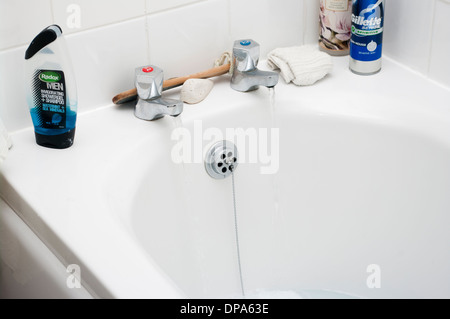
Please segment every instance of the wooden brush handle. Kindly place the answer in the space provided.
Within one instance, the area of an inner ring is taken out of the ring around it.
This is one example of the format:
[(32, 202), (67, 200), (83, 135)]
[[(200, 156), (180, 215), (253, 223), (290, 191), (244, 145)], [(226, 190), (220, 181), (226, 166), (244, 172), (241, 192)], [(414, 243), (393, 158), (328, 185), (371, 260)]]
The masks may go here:
[[(225, 74), (229, 71), (230, 64), (226, 64), (221, 66), (217, 67), (204, 71), (189, 75), (188, 76), (172, 78), (164, 81), (163, 84), (163, 90), (165, 90), (180, 86), (189, 79), (204, 79), (213, 77)], [(137, 90), (134, 88), (120, 93), (113, 98), (112, 101), (115, 104), (121, 104), (136, 99), (137, 95)]]
[(168, 89), (182, 85), (186, 81), (189, 79), (204, 79), (222, 75), (227, 73), (229, 71), (230, 65), (231, 64), (226, 64), (221, 66), (217, 67), (204, 71), (193, 74), (183, 77), (172, 78), (164, 81), (163, 84), (163, 89)]

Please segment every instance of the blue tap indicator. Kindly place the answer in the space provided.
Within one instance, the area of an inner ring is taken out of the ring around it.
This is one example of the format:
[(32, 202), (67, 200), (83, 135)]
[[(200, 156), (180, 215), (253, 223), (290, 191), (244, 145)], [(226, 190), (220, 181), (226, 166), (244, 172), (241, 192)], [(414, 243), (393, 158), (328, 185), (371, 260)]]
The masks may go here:
[(243, 46), (247, 46), (251, 44), (251, 41), (247, 40), (243, 40), (239, 43)]

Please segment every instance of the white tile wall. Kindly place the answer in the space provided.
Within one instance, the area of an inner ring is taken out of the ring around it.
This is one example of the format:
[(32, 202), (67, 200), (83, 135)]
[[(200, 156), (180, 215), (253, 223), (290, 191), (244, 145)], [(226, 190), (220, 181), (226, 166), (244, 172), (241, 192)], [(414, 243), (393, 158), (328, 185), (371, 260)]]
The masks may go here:
[(78, 107), (79, 112), (90, 110), (97, 107), (110, 104), (113, 96), (120, 92), (133, 88), (134, 84), (134, 71), (135, 67), (149, 63), (147, 51), (147, 41), (145, 29), (145, 16), (108, 26), (70, 35), (66, 38), (69, 49), (77, 83)]
[(450, 13), (450, 0), (445, 1), (439, 1), (436, 3), (434, 24), (433, 25), (433, 30), (429, 74), (431, 78), (440, 82), (449, 87), (450, 87)]
[(54, 23), (60, 25), (66, 33), (71, 33), (118, 22), (145, 15), (145, 0), (61, 0), (52, 0), (52, 7), (54, 18)]
[(150, 56), (150, 62), (161, 67), (164, 71), (165, 78), (186, 75), (204, 70), (213, 67), (214, 61), (225, 51), (230, 49), (230, 42), (228, 12), (227, 1), (219, 0), (210, 0), (193, 4), (193, 5), (159, 13), (148, 16), (148, 32)]
[[(0, 0), (0, 116), (10, 131), (32, 125), (25, 102), (22, 75), (25, 49), (34, 36), (45, 27), (53, 23), (59, 23), (66, 33), (78, 82), (79, 110), (83, 111), (110, 103), (111, 98), (117, 93), (133, 87), (133, 71), (136, 66), (150, 63), (157, 64), (165, 70), (166, 78), (183, 75), (207, 69), (222, 52), (230, 49), (234, 39), (251, 37), (260, 43), (262, 58), (275, 47), (317, 42), (318, 0), (117, 0)], [(450, 87), (450, 64), (448, 57), (450, 46), (450, 0), (396, 0), (386, 2), (384, 54)], [(79, 28), (73, 25), (76, 12), (68, 5), (76, 5), (80, 10)]]
[(0, 117), (5, 125), (6, 129), (10, 131), (14, 131), (32, 125), (25, 96), (26, 96), (24, 84), (23, 65), (26, 47), (20, 47), (0, 52)]
[(52, 23), (51, 5), (50, 0), (0, 0), (0, 50), (6, 49), (19, 46), (29, 42), (33, 39), (36, 34), (47, 26)]
[(385, 25), (383, 39), (383, 53), (403, 63), (420, 72), (425, 73), (428, 71), (429, 58), (434, 10), (434, 1), (414, 0), (398, 0), (392, 1), (386, 0)]
[(270, 51), (278, 47), (299, 45), (304, 43), (303, 22), (304, 17), (303, 12), (304, 7), (303, 1), (293, 0), (244, 0), (230, 0), (230, 9), (231, 35), (232, 39), (252, 38), (260, 44), (261, 51), (261, 55), (264, 56)]

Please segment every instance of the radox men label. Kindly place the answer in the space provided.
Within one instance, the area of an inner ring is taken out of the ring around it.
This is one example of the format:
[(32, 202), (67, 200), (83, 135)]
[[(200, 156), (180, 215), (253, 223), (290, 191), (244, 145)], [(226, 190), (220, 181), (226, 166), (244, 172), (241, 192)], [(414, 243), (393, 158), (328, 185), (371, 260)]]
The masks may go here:
[(47, 70), (37, 70), (32, 85), (32, 96), (34, 104), (34, 109), (32, 115), (35, 126), (47, 129), (62, 129), (66, 128), (66, 103), (65, 80), (63, 71)]
[(377, 73), (381, 68), (382, 46), (384, 18), (384, 0), (353, 0), (352, 11), (352, 22), (350, 48), (350, 68), (354, 73), (366, 75)]

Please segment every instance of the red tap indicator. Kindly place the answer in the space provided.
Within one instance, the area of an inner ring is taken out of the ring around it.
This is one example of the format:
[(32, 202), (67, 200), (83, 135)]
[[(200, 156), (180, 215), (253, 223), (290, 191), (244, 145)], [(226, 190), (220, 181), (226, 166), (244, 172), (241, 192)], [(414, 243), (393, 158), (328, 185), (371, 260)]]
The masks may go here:
[(145, 73), (149, 73), (153, 71), (154, 69), (151, 67), (145, 67), (141, 70)]

